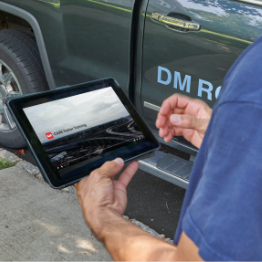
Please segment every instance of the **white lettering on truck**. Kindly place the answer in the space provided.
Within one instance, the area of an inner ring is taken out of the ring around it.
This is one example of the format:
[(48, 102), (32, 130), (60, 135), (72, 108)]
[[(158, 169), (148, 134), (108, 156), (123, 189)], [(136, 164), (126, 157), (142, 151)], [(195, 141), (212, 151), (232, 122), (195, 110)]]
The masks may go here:
[[(167, 69), (163, 67), (159, 66), (158, 69), (158, 82), (162, 84), (166, 85), (170, 84), (172, 79), (171, 72)], [(167, 73), (167, 78), (166, 80), (162, 80), (162, 73), (163, 71)]]
[(178, 89), (178, 85), (181, 91), (184, 91), (185, 87), (186, 86), (187, 86), (186, 88), (186, 92), (189, 93), (190, 93), (191, 83), (191, 76), (187, 75), (186, 74), (183, 82), (182, 84), (181, 74), (179, 72), (175, 71), (174, 74), (174, 88)]
[[(182, 91), (187, 91), (185, 92), (190, 93), (191, 89), (191, 76), (189, 75), (185, 75), (184, 79), (182, 80), (180, 72), (174, 71), (174, 88), (178, 89)], [(206, 93), (207, 97), (208, 100), (212, 101), (212, 93), (214, 89), (212, 83), (209, 82), (202, 79), (199, 79), (198, 88), (198, 96), (201, 97), (203, 96), (203, 93)], [(168, 69), (164, 67), (158, 66), (158, 75), (157, 82), (160, 83), (164, 85), (168, 85), (171, 83), (172, 79), (172, 75), (169, 69)], [(215, 98), (217, 99), (221, 90), (222, 86), (220, 86), (216, 88), (215, 93)]]

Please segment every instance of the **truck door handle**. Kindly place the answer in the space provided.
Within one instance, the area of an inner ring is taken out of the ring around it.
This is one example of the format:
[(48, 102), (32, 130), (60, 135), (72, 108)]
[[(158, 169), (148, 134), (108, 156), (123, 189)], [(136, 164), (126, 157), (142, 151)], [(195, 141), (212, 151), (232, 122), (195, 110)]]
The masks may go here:
[(188, 21), (176, 18), (171, 17), (169, 16), (163, 15), (159, 13), (152, 13), (152, 19), (162, 23), (166, 25), (173, 26), (180, 28), (186, 29), (188, 30), (199, 31), (201, 26), (197, 23), (196, 22)]

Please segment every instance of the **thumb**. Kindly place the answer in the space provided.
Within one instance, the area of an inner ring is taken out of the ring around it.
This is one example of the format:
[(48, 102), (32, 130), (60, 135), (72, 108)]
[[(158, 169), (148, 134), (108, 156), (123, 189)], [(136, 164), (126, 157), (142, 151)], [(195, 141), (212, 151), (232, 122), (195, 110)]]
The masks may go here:
[(116, 159), (112, 161), (108, 161), (102, 165), (99, 169), (95, 170), (96, 173), (100, 173), (102, 177), (103, 176), (108, 177), (112, 179), (113, 179), (116, 174), (120, 172), (124, 165), (124, 163), (123, 159), (119, 158), (116, 158)]
[(207, 119), (201, 119), (187, 115), (183, 115), (174, 114), (170, 115), (170, 120), (171, 124), (177, 127), (186, 128), (184, 129), (189, 129), (202, 130), (202, 129), (206, 130), (207, 124), (208, 126), (209, 120)]

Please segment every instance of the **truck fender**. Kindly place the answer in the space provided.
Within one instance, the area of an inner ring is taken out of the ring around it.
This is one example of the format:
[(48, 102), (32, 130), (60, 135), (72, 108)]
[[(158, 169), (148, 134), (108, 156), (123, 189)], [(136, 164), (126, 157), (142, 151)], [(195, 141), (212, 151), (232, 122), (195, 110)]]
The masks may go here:
[(31, 26), (34, 32), (38, 47), (43, 66), (46, 78), (50, 89), (55, 89), (56, 87), (55, 83), (51, 69), (47, 53), (42, 33), (39, 25), (35, 17), (28, 12), (22, 9), (12, 5), (1, 2), (0, 3), (0, 10), (5, 11), (3, 12), (9, 13), (16, 16), (21, 18), (28, 22)]

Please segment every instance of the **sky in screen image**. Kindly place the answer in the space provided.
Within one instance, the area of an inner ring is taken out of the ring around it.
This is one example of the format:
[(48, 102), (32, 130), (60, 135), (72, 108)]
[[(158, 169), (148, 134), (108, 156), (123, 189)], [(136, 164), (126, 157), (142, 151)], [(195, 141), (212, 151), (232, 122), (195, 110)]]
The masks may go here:
[[(51, 131), (54, 136), (54, 140), (95, 126), (124, 117), (129, 116), (129, 114), (121, 102), (112, 88), (108, 87), (94, 91), (46, 103), (26, 108), (23, 109), (33, 127), (38, 137), (42, 143), (47, 142), (48, 140), (45, 134)], [(73, 127), (72, 131), (64, 132), (58, 135), (53, 134), (62, 130), (68, 129)], [(74, 129), (74, 126), (80, 126), (84, 125), (88, 126), (77, 129)]]

